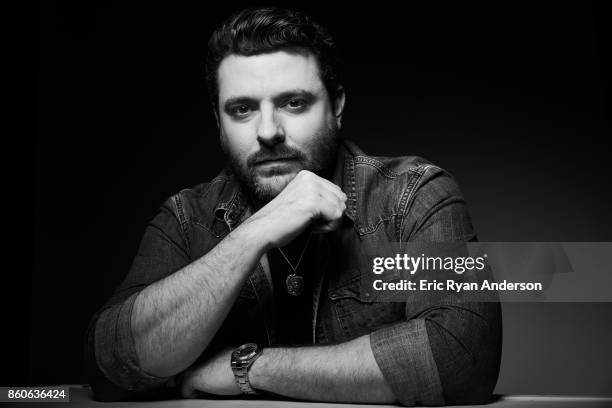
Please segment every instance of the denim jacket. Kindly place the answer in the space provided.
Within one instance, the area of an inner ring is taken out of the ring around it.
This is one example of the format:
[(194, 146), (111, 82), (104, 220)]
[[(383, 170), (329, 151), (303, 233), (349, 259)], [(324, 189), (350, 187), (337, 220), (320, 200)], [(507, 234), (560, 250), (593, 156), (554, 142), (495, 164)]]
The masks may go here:
[[(391, 158), (367, 156), (354, 145), (345, 141), (340, 148), (333, 180), (348, 196), (344, 220), (337, 231), (315, 237), (319, 253), (313, 279), (312, 343), (320, 345), (343, 342), (369, 333), (372, 352), (385, 378), (399, 401), (405, 405), (473, 404), (486, 402), (494, 389), (499, 371), (501, 348), (501, 313), (499, 303), (463, 302), (455, 298), (425, 298), (416, 302), (374, 302), (360, 297), (360, 272), (372, 265), (362, 265), (355, 254), (367, 247), (371, 249), (387, 242), (421, 241), (425, 242), (472, 241), (476, 238), (462, 195), (456, 183), (447, 172), (416, 156)], [(231, 172), (225, 170), (212, 181), (182, 191), (168, 199), (147, 228), (128, 275), (109, 300), (92, 318), (86, 337), (86, 355), (90, 381), (97, 399), (107, 400), (153, 397), (173, 387), (173, 378), (158, 378), (143, 371), (139, 365), (130, 325), (132, 308), (139, 292), (148, 285), (173, 273), (207, 253), (251, 214), (247, 201)], [(203, 358), (220, 347), (255, 342), (265, 347), (275, 345), (274, 306), (271, 286), (260, 263), (250, 274), (228, 316), (203, 354)]]

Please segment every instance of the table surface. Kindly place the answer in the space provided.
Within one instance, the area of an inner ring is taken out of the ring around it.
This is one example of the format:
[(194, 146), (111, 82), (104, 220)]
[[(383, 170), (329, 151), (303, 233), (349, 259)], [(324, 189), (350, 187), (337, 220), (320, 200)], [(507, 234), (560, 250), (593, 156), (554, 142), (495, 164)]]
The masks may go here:
[[(50, 408), (54, 406), (86, 408), (130, 408), (134, 407), (145, 408), (227, 408), (338, 408), (398, 407), (394, 405), (337, 404), (328, 403), (270, 400), (245, 400), (233, 399), (213, 400), (201, 399), (129, 402), (117, 402), (109, 403), (93, 401), (91, 397), (91, 391), (88, 386), (76, 385), (70, 385), (70, 403), (38, 403), (37, 406)], [(519, 407), (526, 408), (533, 407), (537, 408), (546, 407), (572, 408), (576, 407), (597, 408), (601, 407), (612, 408), (612, 397), (560, 396), (526, 395), (508, 395), (506, 396), (497, 396), (493, 402), (484, 406), (499, 408), (510, 408)], [(16, 403), (2, 406), (19, 407), (33, 406), (27, 403)], [(483, 407), (483, 405), (469, 406), (465, 405), (461, 408), (478, 407)]]

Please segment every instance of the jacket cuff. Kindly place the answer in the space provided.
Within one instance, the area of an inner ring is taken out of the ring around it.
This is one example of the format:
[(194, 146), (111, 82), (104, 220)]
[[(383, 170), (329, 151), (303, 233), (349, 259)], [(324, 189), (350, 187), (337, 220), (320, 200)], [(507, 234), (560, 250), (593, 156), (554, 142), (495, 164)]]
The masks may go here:
[(370, 343), (374, 357), (383, 375), (399, 402), (406, 406), (423, 405), (445, 405), (444, 396), (436, 364), (430, 346), (424, 319), (416, 319), (395, 324), (370, 333)]
[(157, 377), (144, 372), (140, 367), (138, 360), (131, 328), (131, 315), (138, 292), (133, 294), (123, 302), (115, 305), (103, 311), (96, 322), (95, 331), (95, 353), (97, 365), (107, 379), (119, 387), (131, 391), (143, 391), (165, 386), (172, 377)]

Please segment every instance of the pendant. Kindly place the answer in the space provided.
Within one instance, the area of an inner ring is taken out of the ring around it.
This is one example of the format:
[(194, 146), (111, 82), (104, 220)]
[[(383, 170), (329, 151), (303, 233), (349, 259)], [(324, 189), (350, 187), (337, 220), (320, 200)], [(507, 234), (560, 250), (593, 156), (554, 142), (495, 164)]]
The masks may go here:
[(294, 296), (299, 296), (303, 292), (304, 286), (304, 281), (303, 277), (293, 273), (288, 275), (286, 279), (286, 284), (288, 293)]

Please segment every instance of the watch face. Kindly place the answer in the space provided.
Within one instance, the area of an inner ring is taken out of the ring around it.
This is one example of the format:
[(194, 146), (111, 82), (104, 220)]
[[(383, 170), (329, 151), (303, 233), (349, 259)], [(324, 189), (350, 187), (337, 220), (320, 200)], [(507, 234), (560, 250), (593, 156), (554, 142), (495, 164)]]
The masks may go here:
[(249, 343), (240, 347), (237, 354), (238, 354), (238, 358), (242, 360), (247, 360), (255, 356), (258, 350), (258, 348), (257, 344), (253, 343)]

